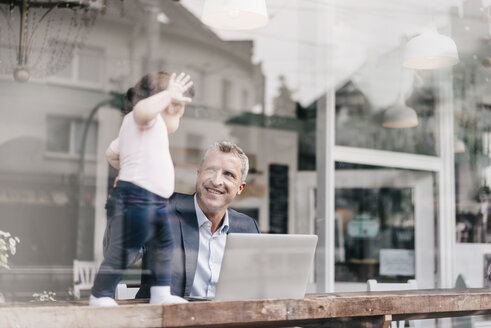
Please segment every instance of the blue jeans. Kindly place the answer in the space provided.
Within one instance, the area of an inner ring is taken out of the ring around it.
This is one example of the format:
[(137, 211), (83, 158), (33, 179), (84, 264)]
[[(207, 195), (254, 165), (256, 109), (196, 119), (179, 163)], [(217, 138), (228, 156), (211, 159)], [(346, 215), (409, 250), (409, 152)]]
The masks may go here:
[(171, 266), (173, 241), (167, 209), (168, 199), (159, 196), (129, 182), (120, 181), (115, 189), (111, 192), (106, 205), (109, 237), (104, 260), (95, 279), (91, 294), (97, 297), (113, 297), (117, 285), (124, 271), (131, 265), (144, 245), (148, 255), (148, 268), (154, 286), (169, 286), (171, 278)]

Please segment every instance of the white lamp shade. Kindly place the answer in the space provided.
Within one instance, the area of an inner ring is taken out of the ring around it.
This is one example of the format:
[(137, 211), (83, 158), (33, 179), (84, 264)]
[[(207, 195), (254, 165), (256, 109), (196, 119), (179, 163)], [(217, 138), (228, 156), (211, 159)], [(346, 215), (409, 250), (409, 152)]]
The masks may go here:
[(261, 27), (267, 24), (268, 20), (267, 8), (266, 5), (265, 0), (205, 0), (203, 11), (202, 20), (203, 23), (214, 28), (230, 30), (247, 30)]
[(434, 27), (413, 38), (408, 42), (406, 46), (403, 66), (408, 68), (417, 69), (425, 69), (427, 70), (436, 69), (453, 66), (459, 62), (459, 58), (457, 48), (455, 42), (450, 37), (440, 34)]
[(384, 115), (384, 119), (383, 126), (389, 128), (407, 128), (414, 127), (418, 125), (418, 120), (416, 112), (412, 108), (408, 107), (401, 103), (399, 103), (387, 110)]

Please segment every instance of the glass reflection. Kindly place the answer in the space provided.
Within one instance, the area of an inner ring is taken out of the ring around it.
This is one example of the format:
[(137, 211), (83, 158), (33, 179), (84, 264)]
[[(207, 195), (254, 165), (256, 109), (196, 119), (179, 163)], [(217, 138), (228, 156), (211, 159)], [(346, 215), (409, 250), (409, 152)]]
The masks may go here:
[(335, 255), (336, 259), (335, 274), (336, 282), (359, 282), (364, 283), (369, 279), (375, 279), (380, 282), (405, 282), (409, 279), (418, 278), (423, 286), (432, 280), (427, 271), (417, 276), (416, 264), (431, 259), (429, 250), (434, 243), (431, 233), (416, 243), (416, 228), (431, 231), (434, 223), (434, 211), (431, 199), (434, 193), (432, 173), (376, 167), (337, 162), (336, 167), (335, 218)]

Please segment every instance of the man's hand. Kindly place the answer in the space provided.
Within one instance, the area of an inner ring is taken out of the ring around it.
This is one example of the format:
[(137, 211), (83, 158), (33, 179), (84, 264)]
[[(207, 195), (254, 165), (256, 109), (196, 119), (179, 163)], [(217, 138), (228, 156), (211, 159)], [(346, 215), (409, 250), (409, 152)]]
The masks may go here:
[(176, 73), (172, 73), (169, 82), (168, 86), (166, 90), (171, 98), (171, 103), (179, 103), (186, 104), (191, 102), (191, 98), (183, 96), (190, 89), (193, 84), (191, 80), (190, 76), (184, 73), (180, 73), (176, 78)]

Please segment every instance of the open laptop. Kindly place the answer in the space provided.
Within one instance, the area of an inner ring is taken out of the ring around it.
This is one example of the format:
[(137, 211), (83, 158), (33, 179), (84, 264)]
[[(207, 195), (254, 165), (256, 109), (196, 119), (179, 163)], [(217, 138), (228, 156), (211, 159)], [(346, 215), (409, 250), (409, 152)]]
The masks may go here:
[(233, 234), (228, 235), (214, 301), (244, 300), (274, 298), (300, 298), (304, 297), (307, 285), (313, 265), (313, 260), (318, 237), (314, 235), (272, 234)]

